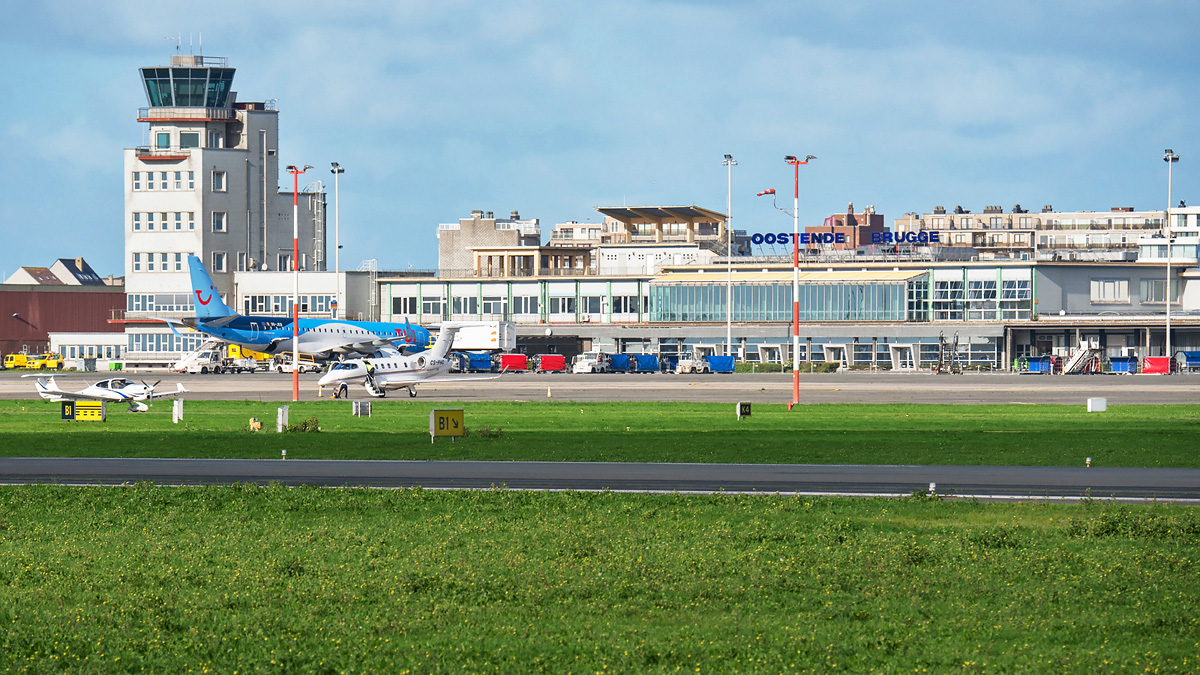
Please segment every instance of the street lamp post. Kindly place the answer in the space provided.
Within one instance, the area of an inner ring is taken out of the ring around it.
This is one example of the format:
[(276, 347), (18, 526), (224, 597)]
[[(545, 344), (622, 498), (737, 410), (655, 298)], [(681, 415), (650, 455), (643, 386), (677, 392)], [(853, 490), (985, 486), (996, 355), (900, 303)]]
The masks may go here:
[(293, 165), (288, 165), (285, 170), (293, 175), (294, 188), (293, 193), (293, 230), (294, 234), (292, 263), (294, 282), (293, 307), (293, 396), (292, 401), (299, 401), (299, 324), (298, 320), (299, 294), (298, 241), (298, 176), (313, 167), (306, 164), (301, 170)]
[(340, 247), (339, 177), (345, 170), (340, 166), (338, 162), (331, 162), (331, 172), (335, 177), (335, 273), (336, 283), (335, 302), (338, 304), (333, 313), (333, 317), (336, 321), (341, 306), (340, 289)]
[(733, 353), (732, 338), (732, 257), (733, 253), (732, 244), (732, 209), (731, 204), (732, 166), (737, 165), (737, 161), (729, 154), (725, 154), (722, 164), (727, 166), (728, 180), (726, 229), (727, 249), (727, 295), (726, 299), (727, 309), (727, 332), (726, 355), (730, 357)]
[(794, 170), (794, 187), (793, 232), (792, 238), (794, 251), (793, 260), (793, 328), (792, 332), (793, 344), (793, 393), (792, 400), (788, 406), (789, 410), (799, 403), (799, 370), (798, 365), (799, 343), (799, 237), (798, 214), (798, 187), (799, 165), (805, 165), (816, 157), (808, 154), (803, 161), (799, 160), (794, 156), (789, 155), (785, 157), (785, 162), (793, 166)]
[(1170, 221), (1170, 211), (1172, 203), (1171, 187), (1172, 183), (1172, 165), (1179, 160), (1179, 156), (1170, 149), (1165, 149), (1163, 159), (1168, 165), (1168, 198), (1167, 209), (1164, 213), (1164, 231), (1166, 239), (1166, 278), (1165, 299), (1166, 311), (1165, 354), (1168, 358), (1168, 375), (1171, 371), (1171, 364), (1173, 357), (1171, 350), (1171, 279), (1172, 231)]

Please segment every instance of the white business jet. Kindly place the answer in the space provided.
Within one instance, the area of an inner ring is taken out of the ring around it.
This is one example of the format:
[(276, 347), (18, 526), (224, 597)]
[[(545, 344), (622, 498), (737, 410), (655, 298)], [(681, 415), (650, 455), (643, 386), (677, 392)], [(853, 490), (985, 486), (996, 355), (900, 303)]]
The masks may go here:
[(55, 382), (55, 377), (38, 377), (36, 383), (37, 392), (41, 397), (52, 401), (77, 400), (103, 401), (121, 403), (128, 403), (130, 412), (146, 412), (149, 408), (148, 403), (155, 398), (164, 398), (178, 396), (188, 391), (179, 382), (177, 390), (160, 393), (155, 392), (156, 384), (136, 383), (126, 378), (118, 377), (102, 380), (77, 391), (68, 391), (60, 389)]
[(385, 348), (377, 352), (373, 357), (349, 359), (335, 363), (328, 372), (319, 379), (318, 386), (335, 386), (335, 398), (346, 390), (347, 384), (362, 383), (370, 396), (385, 397), (387, 390), (407, 389), (410, 397), (416, 397), (416, 384), (453, 381), (497, 379), (500, 375), (484, 376), (463, 376), (447, 377), (452, 361), (446, 358), (457, 332), (465, 324), (459, 323), (443, 323), (436, 342), (429, 350), (411, 355), (404, 355), (398, 350)]

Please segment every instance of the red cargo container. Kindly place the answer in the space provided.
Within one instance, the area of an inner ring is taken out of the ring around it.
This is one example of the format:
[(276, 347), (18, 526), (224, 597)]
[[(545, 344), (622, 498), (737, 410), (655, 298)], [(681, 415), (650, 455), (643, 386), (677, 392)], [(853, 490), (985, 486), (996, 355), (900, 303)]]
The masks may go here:
[(538, 362), (537, 372), (564, 372), (566, 368), (565, 356), (561, 354), (542, 354), (537, 356)]
[(502, 354), (500, 361), (501, 370), (507, 372), (521, 372), (527, 370), (528, 366), (528, 360), (526, 354)]
[(1170, 358), (1165, 357), (1145, 357), (1143, 360), (1142, 372), (1145, 374), (1170, 374)]

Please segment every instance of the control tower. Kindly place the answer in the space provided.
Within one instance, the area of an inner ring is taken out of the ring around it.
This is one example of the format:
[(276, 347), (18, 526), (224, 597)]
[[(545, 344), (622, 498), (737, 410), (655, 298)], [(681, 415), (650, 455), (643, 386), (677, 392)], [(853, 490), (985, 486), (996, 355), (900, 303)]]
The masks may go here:
[[(235, 71), (224, 58), (176, 54), (168, 66), (142, 67), (140, 73), (148, 107), (138, 108), (137, 121), (147, 123), (144, 144), (124, 150), (124, 213), (125, 271), (128, 312), (176, 318), (193, 315), (187, 256), (194, 253), (203, 261), (226, 301), (240, 311), (235, 294), (235, 273), (292, 270), (292, 181), (280, 192), (278, 153), (278, 111), (274, 102), (239, 102), (232, 87)], [(321, 189), (299, 195), (300, 270), (325, 270), (325, 195)], [(129, 323), (131, 362), (143, 341), (149, 352), (191, 348), (174, 335), (133, 337), (135, 326)]]

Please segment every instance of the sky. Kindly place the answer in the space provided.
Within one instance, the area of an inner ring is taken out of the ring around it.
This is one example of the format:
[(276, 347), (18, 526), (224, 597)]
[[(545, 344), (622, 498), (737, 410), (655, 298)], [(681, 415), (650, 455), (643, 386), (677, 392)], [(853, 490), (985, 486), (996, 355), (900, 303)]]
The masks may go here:
[[(753, 233), (791, 230), (791, 217), (755, 194), (773, 187), (790, 211), (794, 177), (784, 155), (817, 156), (800, 174), (800, 224), (819, 224), (828, 214), (871, 205), (891, 223), (903, 214), (959, 205), (978, 213), (988, 206), (1107, 211), (1111, 206), (1163, 209), (1169, 199), (1165, 147), (1182, 157), (1173, 167), (1172, 200), (1191, 200), (1200, 170), (1200, 39), (1200, 3), (1155, 1), (866, 2), (593, 0), (330, 2), (163, 2), (61, 0), (8, 3), (0, 30), (0, 170), (6, 194), (0, 201), (0, 273), (5, 278), (21, 266), (50, 266), (56, 258), (84, 256), (100, 275), (123, 275), (123, 149), (146, 144), (148, 124), (136, 122), (136, 110), (147, 105), (137, 68), (168, 64), (182, 36), (182, 52), (229, 58), (239, 101), (277, 101), (280, 112), (280, 164), (314, 165), (310, 180), (325, 180), (334, 207), (330, 161), (344, 166), (338, 193), (343, 269), (373, 258), (382, 270), (437, 268), (437, 224), (455, 222), (476, 209), (539, 219), (545, 243), (555, 222), (600, 222), (597, 206), (696, 205), (724, 213), (731, 192), (733, 228)], [(731, 191), (724, 154), (735, 157)]]

